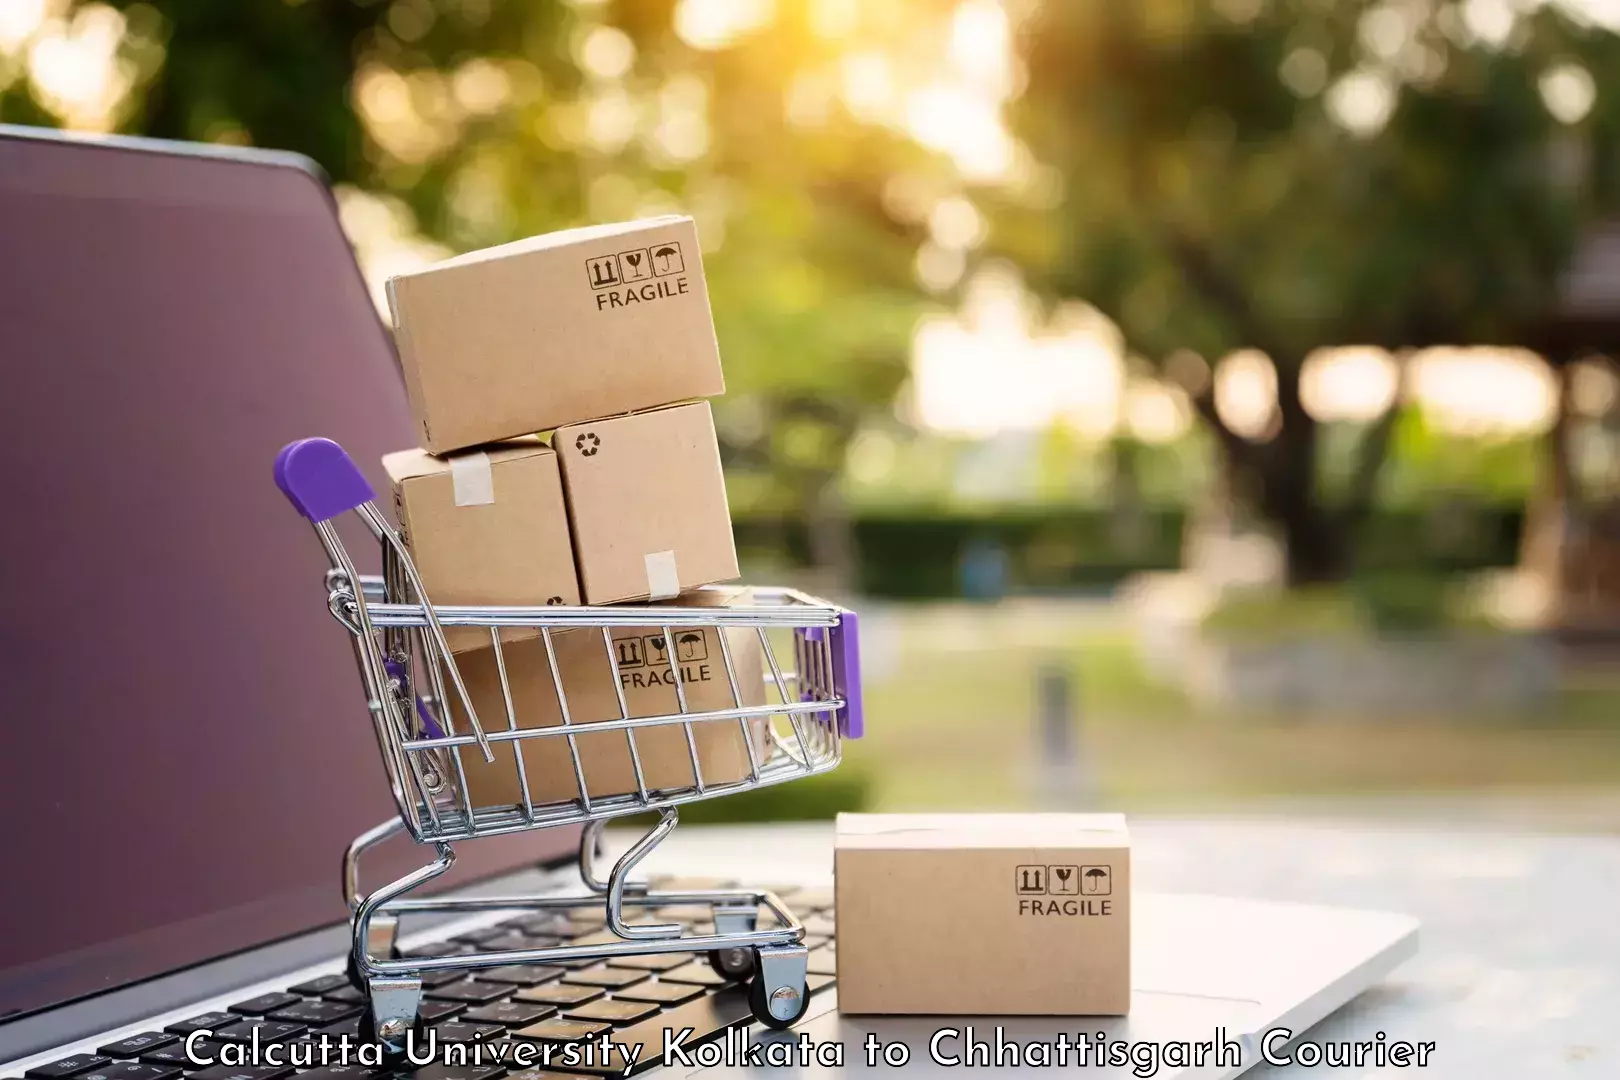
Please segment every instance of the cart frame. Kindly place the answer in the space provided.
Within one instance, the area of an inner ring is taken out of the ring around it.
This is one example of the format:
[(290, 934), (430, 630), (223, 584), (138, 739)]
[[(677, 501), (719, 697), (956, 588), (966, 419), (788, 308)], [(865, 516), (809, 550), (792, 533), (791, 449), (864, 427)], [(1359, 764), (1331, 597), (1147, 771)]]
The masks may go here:
[[(342, 885), (351, 913), (350, 979), (369, 994), (361, 1033), (376, 1038), (390, 1055), (403, 1054), (418, 1027), (424, 972), (521, 964), (561, 964), (669, 952), (707, 953), (715, 970), (735, 980), (753, 973), (749, 991), (756, 1018), (785, 1028), (809, 1007), (803, 924), (771, 891), (743, 889), (652, 891), (631, 873), (678, 824), (679, 806), (829, 771), (841, 760), (842, 739), (863, 734), (856, 614), (790, 589), (755, 589), (750, 604), (734, 606), (447, 606), (432, 604), (401, 537), (378, 509), (372, 488), (341, 447), (327, 439), (305, 439), (287, 445), (276, 458), (275, 481), (296, 509), (311, 522), (330, 563), (323, 580), (328, 610), (349, 631), (380, 752), (399, 814), (353, 840), (344, 855)], [(421, 899), (407, 896), (447, 872), (455, 862), (454, 841), (583, 824), (578, 860), (584, 892), (564, 895)], [(509, 911), (559, 912), (590, 907), (601, 909), (610, 939), (463, 954), (400, 957), (395, 942), (401, 916)], [(555, 634), (599, 633), (620, 715), (586, 720), (572, 717)], [(677, 710), (652, 716), (634, 715), (626, 699), (614, 632), (638, 628), (656, 630)], [(511, 630), (538, 632), (560, 722), (533, 727), (519, 724), (505, 653)], [(496, 664), (505, 725), (493, 728), (483, 722), (445, 635), (445, 627), (483, 627)], [(692, 707), (674, 632), (709, 631), (718, 645), (731, 704), (705, 710)], [(435, 849), (432, 862), (368, 893), (361, 888), (360, 861), (369, 849), (401, 833)], [(633, 788), (593, 794), (579, 747), (580, 736), (622, 732), (634, 776)], [(682, 731), (692, 783), (650, 787), (636, 734), (659, 730)], [(705, 781), (695, 726), (732, 725), (746, 752), (747, 776)], [(502, 755), (514, 764), (520, 802), (485, 805), (469, 781), (464, 753), (492, 764)], [(601, 877), (595, 866), (606, 821), (651, 811), (659, 818)], [(333, 522), (351, 510), (382, 548), (382, 576), (363, 576)], [(574, 798), (535, 799), (529, 771), (534, 762), (560, 759), (572, 768)], [(688, 934), (680, 923), (632, 919), (627, 913), (677, 905), (708, 905), (714, 912), (712, 932)], [(753, 632), (767, 671), (765, 696), (739, 682), (732, 637)], [(791, 634), (794, 667), (785, 667), (776, 656), (772, 635)]]

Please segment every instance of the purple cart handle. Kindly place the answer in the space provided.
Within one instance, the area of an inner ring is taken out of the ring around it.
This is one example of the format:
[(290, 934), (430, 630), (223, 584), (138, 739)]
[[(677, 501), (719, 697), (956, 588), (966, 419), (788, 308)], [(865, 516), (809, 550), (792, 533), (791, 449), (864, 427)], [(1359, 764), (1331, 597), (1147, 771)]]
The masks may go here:
[(845, 738), (858, 739), (864, 735), (864, 715), (859, 644), (859, 621), (856, 612), (846, 610), (841, 613), (839, 624), (831, 629), (829, 636), (832, 656), (834, 684), (846, 704), (838, 714), (841, 733)]
[(796, 632), (807, 641), (828, 643), (831, 660), (832, 689), (845, 703), (834, 715), (841, 735), (855, 740), (864, 736), (864, 723), (859, 646), (858, 615), (848, 610), (840, 612), (840, 622), (830, 628), (814, 627), (801, 628)]
[(326, 438), (307, 438), (287, 444), (277, 455), (274, 470), (276, 484), (296, 509), (311, 522), (321, 523), (375, 499), (375, 492), (352, 460), (338, 443)]

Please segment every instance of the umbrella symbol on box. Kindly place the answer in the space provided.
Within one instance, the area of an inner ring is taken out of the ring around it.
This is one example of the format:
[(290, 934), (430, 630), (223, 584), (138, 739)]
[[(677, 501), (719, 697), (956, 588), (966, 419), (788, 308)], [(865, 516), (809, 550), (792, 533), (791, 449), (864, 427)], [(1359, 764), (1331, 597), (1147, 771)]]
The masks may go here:
[(676, 652), (679, 659), (683, 661), (702, 661), (707, 659), (707, 650), (704, 635), (693, 631), (687, 631), (676, 636)]
[(1085, 895), (1107, 895), (1111, 893), (1111, 877), (1109, 869), (1103, 866), (1090, 866), (1084, 868), (1082, 872), (1082, 889)]
[(684, 271), (684, 265), (678, 243), (670, 243), (654, 247), (651, 252), (655, 274), (662, 276), (673, 273), (678, 273)]

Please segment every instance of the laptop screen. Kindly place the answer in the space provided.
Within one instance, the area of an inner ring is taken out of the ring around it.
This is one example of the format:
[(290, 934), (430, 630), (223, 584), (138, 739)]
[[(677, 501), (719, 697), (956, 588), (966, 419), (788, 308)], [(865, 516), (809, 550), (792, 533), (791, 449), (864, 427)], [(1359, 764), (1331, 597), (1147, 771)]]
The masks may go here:
[[(0, 923), (0, 1020), (344, 919), (337, 869), (346, 842), (393, 812), (346, 633), (325, 610), (323, 554), (271, 481), (273, 455), (289, 439), (318, 433), (338, 439), (379, 485), (379, 455), (414, 443), (397, 366), (322, 184), (295, 164), (0, 135), (0, 444), (5, 526), (0, 529), (0, 669), (6, 694), (0, 816), (8, 823)], [(467, 845), (461, 862), (476, 874), (559, 853), (573, 838), (554, 834), (548, 843)], [(427, 862), (429, 854), (402, 840), (369, 880)]]

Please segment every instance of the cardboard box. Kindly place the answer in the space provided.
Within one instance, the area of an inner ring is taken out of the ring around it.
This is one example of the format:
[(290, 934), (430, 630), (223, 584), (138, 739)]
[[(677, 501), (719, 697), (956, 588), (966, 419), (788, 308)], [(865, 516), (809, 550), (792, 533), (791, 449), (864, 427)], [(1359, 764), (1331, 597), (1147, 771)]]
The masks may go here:
[(996, 1015), (1124, 1015), (1130, 1003), (1130, 890), (1128, 833), (1122, 815), (1032, 814), (839, 814), (834, 848), (839, 1010), (853, 1014)]
[[(476, 604), (534, 606), (580, 603), (559, 468), (555, 453), (538, 439), (503, 444), (445, 460), (414, 449), (384, 456), (383, 466), (392, 483), (397, 518), (428, 595), (435, 604)], [(490, 645), (486, 629), (450, 626), (445, 633), (453, 652)], [(502, 640), (513, 641), (540, 636), (536, 629), (506, 628)]]
[[(553, 646), (573, 726), (621, 718), (610, 665), (599, 629), (553, 632)], [(612, 631), (626, 706), (633, 717), (669, 715), (680, 711), (661, 628), (639, 627)], [(717, 629), (671, 627), (689, 712), (737, 708), (728, 682)], [(543, 640), (530, 640), (503, 648), (516, 723), (523, 728), (560, 726), (561, 716)], [(597, 797), (636, 792), (635, 772), (623, 730), (575, 736), (590, 796)], [(650, 790), (694, 785), (684, 726), (677, 724), (637, 729), (635, 737), (644, 779)], [(735, 782), (751, 776), (746, 740), (736, 719), (693, 723), (692, 730), (705, 785)], [(538, 804), (576, 799), (579, 793), (566, 739), (557, 736), (523, 741), (524, 767), (532, 799)], [(462, 751), (463, 765), (475, 807), (521, 803), (521, 790), (512, 743), (497, 746), (495, 763), (485, 763), (476, 749)], [(457, 663), (486, 732), (508, 727), (493, 648), (458, 655)], [(743, 707), (766, 704), (763, 654), (754, 629), (732, 628), (726, 634)], [(680, 598), (673, 606), (722, 606), (751, 599), (749, 589), (705, 590)], [(758, 761), (764, 761), (768, 735), (766, 721), (754, 720), (750, 726)]]
[(694, 224), (690, 218), (674, 215), (548, 234), (465, 254), (389, 280), (387, 288), (408, 395), (424, 448), (438, 453), (546, 430), (577, 421), (724, 393), (723, 379)]
[(583, 596), (587, 605), (663, 599), (698, 586), (737, 578), (739, 570), (713, 420), (708, 402), (698, 402), (560, 428), (553, 437), (562, 466)]

